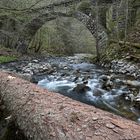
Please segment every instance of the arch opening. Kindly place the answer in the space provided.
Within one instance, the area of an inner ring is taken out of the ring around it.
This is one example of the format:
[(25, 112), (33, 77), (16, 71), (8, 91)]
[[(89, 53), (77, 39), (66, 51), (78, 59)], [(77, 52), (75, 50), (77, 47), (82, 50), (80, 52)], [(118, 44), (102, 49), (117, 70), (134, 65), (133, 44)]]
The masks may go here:
[(42, 46), (35, 46), (41, 48), (41, 52), (46, 52), (54, 54), (72, 55), (75, 53), (87, 53), (96, 54), (96, 50), (95, 48), (96, 44), (96, 40), (95, 39), (89, 30), (79, 21), (75, 18), (71, 17), (59, 17), (54, 20), (48, 22), (43, 25), (37, 32), (33, 38), (30, 44), (30, 50), (35, 49), (34, 45), (37, 44), (38, 44), (39, 39), (41, 43), (40, 45)]
[[(38, 38), (42, 38), (41, 35), (41, 30), (43, 26), (44, 25), (48, 22), (53, 21), (61, 17), (61, 19), (65, 17), (65, 18), (67, 17), (72, 18), (72, 17), (76, 19), (84, 25), (85, 25), (87, 29), (88, 29), (98, 42), (98, 47), (100, 48), (106, 46), (108, 37), (107, 38), (107, 34), (104, 29), (103, 26), (98, 23), (98, 32), (96, 29), (96, 23), (95, 19), (94, 19), (83, 13), (77, 11), (74, 13), (67, 14), (65, 13), (55, 13), (47, 14), (49, 13), (40, 16), (33, 20), (28, 24), (26, 26), (23, 32), (23, 35), (21, 35), (22, 39), (24, 38), (24, 40), (28, 40), (28, 44), (29, 42), (29, 36), (33, 38), (31, 42), (35, 42), (34, 43), (33, 48), (35, 48), (35, 52), (37, 52), (39, 49), (42, 43)], [(63, 41), (63, 42), (67, 42), (66, 41), (67, 34), (66, 36), (65, 34), (64, 37), (61, 37)], [(65, 23), (67, 25), (64, 25), (68, 27), (69, 26)], [(67, 38), (68, 41), (70, 39), (68, 38)], [(65, 31), (61, 33), (63, 33), (66, 31), (64, 30)], [(69, 32), (68, 35), (70, 35)], [(36, 41), (38, 43), (35, 43)], [(28, 47), (30, 48), (32, 47)], [(97, 50), (97, 47), (96, 48)]]

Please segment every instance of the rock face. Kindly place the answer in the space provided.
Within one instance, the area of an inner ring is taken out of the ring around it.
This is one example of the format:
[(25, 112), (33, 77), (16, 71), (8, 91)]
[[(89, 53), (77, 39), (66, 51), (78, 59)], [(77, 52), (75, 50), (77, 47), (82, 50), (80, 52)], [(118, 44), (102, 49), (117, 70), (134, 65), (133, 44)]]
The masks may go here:
[(123, 118), (101, 110), (94, 107), (86, 105), (68, 98), (56, 93), (50, 92), (24, 80), (18, 78), (14, 75), (8, 74), (9, 73), (0, 72), (0, 93), (3, 99), (8, 110), (11, 111), (15, 120), (21, 129), (29, 139), (34, 140), (48, 140), (46, 139), (53, 140), (88, 140), (116, 140), (125, 139), (123, 140), (133, 139), (140, 140), (140, 126), (134, 122), (124, 119)]

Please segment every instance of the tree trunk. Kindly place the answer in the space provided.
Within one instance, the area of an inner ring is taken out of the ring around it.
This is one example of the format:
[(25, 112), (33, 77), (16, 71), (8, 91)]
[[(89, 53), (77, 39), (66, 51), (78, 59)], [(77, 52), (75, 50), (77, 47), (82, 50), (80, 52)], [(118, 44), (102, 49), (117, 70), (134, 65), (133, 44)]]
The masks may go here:
[(84, 104), (61, 95), (57, 93), (53, 93), (39, 87), (29, 82), (19, 78), (12, 74), (3, 72), (0, 72), (0, 93), (7, 108), (12, 114), (20, 128), (25, 134), (29, 139), (34, 140), (129, 140), (127, 139), (134, 140), (140, 140), (140, 125), (136, 124), (136, 123), (118, 116), (112, 114), (108, 112), (103, 111), (92, 106), (86, 105)]

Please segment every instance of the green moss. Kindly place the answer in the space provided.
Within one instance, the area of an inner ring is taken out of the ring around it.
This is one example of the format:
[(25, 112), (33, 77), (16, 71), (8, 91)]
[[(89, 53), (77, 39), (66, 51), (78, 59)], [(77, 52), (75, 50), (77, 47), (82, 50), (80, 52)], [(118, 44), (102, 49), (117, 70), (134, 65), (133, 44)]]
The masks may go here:
[[(123, 53), (122, 54), (123, 50), (122, 52), (123, 47), (119, 47), (116, 43), (111, 43), (113, 44), (108, 45), (108, 47), (103, 50), (101, 54), (101, 62), (104, 61), (102, 62), (106, 62), (106, 63), (111, 61), (115, 59), (120, 59), (122, 57)], [(121, 52), (122, 55), (120, 55)]]
[(17, 60), (18, 59), (14, 56), (0, 56), (0, 63), (5, 63)]

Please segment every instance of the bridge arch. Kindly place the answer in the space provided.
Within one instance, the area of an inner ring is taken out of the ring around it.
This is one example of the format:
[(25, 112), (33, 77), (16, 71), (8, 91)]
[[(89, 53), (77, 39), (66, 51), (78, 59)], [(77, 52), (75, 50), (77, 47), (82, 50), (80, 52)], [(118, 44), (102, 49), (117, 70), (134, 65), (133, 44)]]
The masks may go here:
[[(31, 23), (26, 24), (24, 30), (23, 30), (21, 35), (19, 41), (24, 40), (25, 40), (27, 45), (28, 45), (31, 39), (40, 28), (47, 22), (55, 19), (59, 17), (57, 16), (68, 17), (72, 17), (76, 19), (82, 23), (84, 24), (94, 37), (96, 39), (98, 39), (98, 44), (99, 49), (105, 47), (107, 44), (108, 37), (106, 32), (104, 28), (100, 23), (98, 26), (98, 38), (97, 38), (96, 34), (97, 36), (96, 24), (95, 19), (94, 19), (87, 15), (81, 12), (77, 11), (74, 13), (69, 14), (63, 13), (58, 13), (60, 12), (54, 13), (56, 12), (44, 14), (40, 16), (39, 16), (31, 21), (29, 22)], [(20, 44), (22, 44), (21, 42)]]

